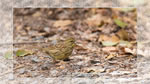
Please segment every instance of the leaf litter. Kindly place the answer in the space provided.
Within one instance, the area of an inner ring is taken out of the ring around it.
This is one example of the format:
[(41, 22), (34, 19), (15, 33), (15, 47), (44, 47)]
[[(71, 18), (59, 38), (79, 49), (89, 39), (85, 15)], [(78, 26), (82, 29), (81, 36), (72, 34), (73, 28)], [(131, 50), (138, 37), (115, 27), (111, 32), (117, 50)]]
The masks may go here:
[[(38, 77), (36, 76), (53, 77), (76, 76), (75, 73), (81, 74), (79, 73), (87, 73), (94, 77), (92, 74), (95, 73), (99, 76), (102, 74), (109, 75), (115, 77), (128, 77), (133, 76), (130, 74), (138, 75), (133, 71), (136, 67), (136, 37), (136, 33), (135, 29), (136, 23), (136, 10), (132, 9), (126, 9), (108, 8), (63, 8), (59, 9), (55, 8), (41, 8), (37, 10), (32, 10), (32, 14), (30, 9), (22, 8), (19, 9), (14, 9), (14, 42), (23, 42), (42, 41), (43, 43), (19, 44), (14, 44), (14, 48), (19, 49), (14, 52), (18, 52), (14, 56), (15, 63), (14, 64), (14, 72), (15, 76), (20, 77)], [(69, 36), (74, 36), (77, 45), (74, 50), (68, 61), (64, 61), (63, 63), (59, 62), (58, 64), (53, 63), (52, 58), (48, 55), (40, 50), (40, 48), (46, 47), (51, 45), (54, 40), (59, 39), (63, 40)], [(119, 71), (128, 71), (128, 75), (119, 74), (118, 75)], [(16, 69), (15, 68), (20, 66), (24, 66)], [(126, 11), (123, 14), (122, 11)], [(24, 73), (21, 72), (24, 71)], [(116, 73), (116, 75), (113, 74)]]

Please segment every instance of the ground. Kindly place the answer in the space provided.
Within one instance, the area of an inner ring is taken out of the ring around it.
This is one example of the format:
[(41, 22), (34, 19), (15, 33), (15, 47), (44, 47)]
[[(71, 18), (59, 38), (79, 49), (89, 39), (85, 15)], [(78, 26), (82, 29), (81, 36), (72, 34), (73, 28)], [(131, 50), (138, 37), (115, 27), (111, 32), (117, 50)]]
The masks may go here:
[[(14, 14), (13, 18), (14, 30), (13, 34), (14, 38), (14, 75), (17, 77), (69, 77), (98, 77), (102, 76), (125, 77), (137, 77), (136, 62), (137, 58), (136, 53), (137, 44), (136, 46), (136, 30), (135, 32), (137, 12), (136, 9), (130, 9), (108, 8), (99, 8), (95, 9), (83, 8), (80, 9), (76, 8), (56, 8), (52, 9), (48, 8), (15, 8), (13, 14)], [(65, 40), (65, 39), (70, 36), (74, 37), (78, 46), (74, 48), (74, 50), (68, 61), (61, 61), (58, 63), (53, 63), (53, 59), (50, 56), (40, 50), (42, 47), (53, 45), (57, 39)], [(34, 52), (33, 54), (22, 56), (16, 56), (16, 52), (21, 49), (28, 50)], [(118, 20), (124, 23), (117, 23)]]

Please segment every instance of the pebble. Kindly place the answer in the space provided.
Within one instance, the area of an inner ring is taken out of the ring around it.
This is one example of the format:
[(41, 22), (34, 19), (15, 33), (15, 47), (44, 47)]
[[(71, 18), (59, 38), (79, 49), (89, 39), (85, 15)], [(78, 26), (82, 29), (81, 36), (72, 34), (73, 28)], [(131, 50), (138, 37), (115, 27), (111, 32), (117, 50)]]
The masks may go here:
[(31, 59), (33, 63), (37, 63), (41, 61), (38, 57), (35, 57), (31, 58)]
[(21, 74), (25, 73), (25, 68), (21, 68), (20, 70), (19, 68), (19, 73)]
[(48, 27), (44, 27), (44, 31), (49, 32), (50, 32), (50, 28)]

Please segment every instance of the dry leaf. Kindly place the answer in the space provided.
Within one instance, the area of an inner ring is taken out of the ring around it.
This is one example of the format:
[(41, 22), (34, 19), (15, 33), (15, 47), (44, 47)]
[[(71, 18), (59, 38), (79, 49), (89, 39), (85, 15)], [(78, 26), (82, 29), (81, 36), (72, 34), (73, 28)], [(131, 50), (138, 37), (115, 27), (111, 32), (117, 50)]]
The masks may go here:
[(104, 41), (108, 41), (109, 39), (110, 38), (106, 35), (102, 35), (104, 34), (100, 35), (98, 40), (99, 42)]
[(119, 50), (115, 47), (105, 47), (101, 49), (105, 52), (117, 52)]
[(107, 59), (105, 60), (109, 60), (117, 56), (117, 54), (111, 54), (105, 58)]
[(105, 46), (113, 46), (118, 44), (120, 40), (119, 39), (118, 37), (114, 35), (110, 37), (111, 36), (104, 35), (100, 35), (99, 40), (101, 43), (102, 41), (102, 45)]
[(56, 68), (59, 69), (61, 70), (66, 68), (64, 67), (66, 66), (60, 66)]
[(72, 21), (68, 20), (57, 20), (59, 21), (54, 21), (56, 22), (52, 25), (55, 27), (64, 27), (68, 25), (72, 24)]
[(120, 46), (126, 47), (124, 46), (128, 47), (132, 47), (132, 44), (130, 42), (121, 40), (119, 43), (119, 47)]
[(125, 12), (128, 12), (136, 10), (135, 8), (116, 8), (117, 10)]
[(122, 40), (128, 40), (128, 36), (129, 37), (127, 32), (123, 29), (122, 29), (118, 31), (117, 34)]
[(113, 42), (117, 42), (117, 43), (121, 40), (115, 35), (113, 35), (110, 40)]
[(37, 12), (32, 15), (34, 17), (38, 17), (42, 15), (42, 13), (41, 12)]
[(83, 45), (77, 44), (75, 47), (76, 50), (88, 50), (82, 46)]
[(115, 35), (110, 36), (104, 35), (103, 34), (99, 36), (99, 41), (110, 41), (115, 42), (119, 42), (121, 40)]
[(136, 50), (135, 49), (131, 50), (130, 48), (124, 48), (125, 53), (129, 53), (133, 55), (136, 55)]
[(94, 72), (98, 73), (99, 71), (101, 73), (105, 71), (107, 69), (100, 67), (89, 67), (91, 68), (87, 68), (86, 72), (89, 73)]
[(104, 46), (112, 46), (117, 45), (118, 42), (107, 41), (103, 41), (102, 44)]
[(102, 16), (100, 14), (96, 14), (96, 15), (91, 16), (93, 17), (87, 18), (87, 20), (85, 22), (90, 26), (97, 26), (101, 24), (102, 20)]
[(116, 68), (112, 68), (110, 69), (105, 70), (107, 71), (105, 72), (110, 73), (117, 70), (116, 69)]

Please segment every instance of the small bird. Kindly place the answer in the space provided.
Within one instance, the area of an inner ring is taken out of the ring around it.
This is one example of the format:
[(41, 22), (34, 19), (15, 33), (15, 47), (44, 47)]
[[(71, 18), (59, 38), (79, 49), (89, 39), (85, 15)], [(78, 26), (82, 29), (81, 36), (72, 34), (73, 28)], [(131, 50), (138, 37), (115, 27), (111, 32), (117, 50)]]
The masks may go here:
[(50, 46), (46, 48), (43, 48), (44, 53), (45, 52), (53, 58), (54, 62), (56, 62), (56, 60), (64, 60), (70, 58), (68, 57), (72, 54), (73, 48), (77, 45), (75, 43), (75, 39), (72, 37), (67, 38), (66, 40), (59, 42), (55, 45)]

